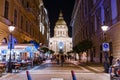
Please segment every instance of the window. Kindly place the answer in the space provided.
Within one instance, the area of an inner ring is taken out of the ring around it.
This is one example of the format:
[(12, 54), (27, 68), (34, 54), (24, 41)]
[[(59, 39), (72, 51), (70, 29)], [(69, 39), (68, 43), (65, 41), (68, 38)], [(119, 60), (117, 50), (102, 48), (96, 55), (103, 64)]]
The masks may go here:
[(26, 20), (26, 32), (28, 32), (28, 22)]
[(120, 0), (117, 0), (116, 4), (117, 2), (117, 5), (118, 17), (120, 16), (120, 7), (119, 3), (120, 5)]
[[(101, 26), (101, 7), (97, 9), (96, 14), (97, 26), (97, 30), (100, 30)], [(94, 20), (94, 19), (93, 18), (93, 20)]]
[(32, 27), (30, 23), (29, 29), (29, 33), (31, 36), (31, 27)]
[(23, 16), (21, 16), (21, 28), (22, 30), (23, 22)]
[(24, 0), (20, 0), (22, 5), (23, 3), (24, 5)]
[(105, 9), (105, 17), (106, 21), (105, 19), (106, 22), (110, 22), (110, 15), (111, 17), (110, 12), (110, 8), (108, 7), (106, 8)]
[(32, 27), (31, 29), (32, 25), (30, 23), (30, 36), (31, 34), (32, 29), (31, 31)]
[(110, 1), (109, 0), (105, 0), (104, 5), (104, 13), (105, 17), (105, 21), (108, 25), (111, 21), (111, 8)]
[(5, 5), (4, 16), (7, 20), (8, 18), (9, 4), (8, 1), (5, 0)]
[(29, 2), (27, 1), (26, 7), (29, 8)]
[(14, 24), (17, 25), (17, 10), (15, 8), (14, 13)]
[(44, 36), (44, 30), (45, 30), (43, 25), (42, 28), (42, 33)]

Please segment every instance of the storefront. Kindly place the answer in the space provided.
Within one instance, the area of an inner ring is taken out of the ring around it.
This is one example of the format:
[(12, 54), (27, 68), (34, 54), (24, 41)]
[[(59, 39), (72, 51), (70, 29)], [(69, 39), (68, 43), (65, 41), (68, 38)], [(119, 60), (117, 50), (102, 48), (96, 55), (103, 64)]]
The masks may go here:
[[(16, 44), (14, 47), (14, 49), (12, 49), (11, 54), (12, 55), (11, 58), (13, 60), (25, 60), (29, 58), (33, 58), (36, 53), (39, 53), (39, 51), (35, 48), (33, 44)], [(8, 45), (0, 45), (0, 61), (8, 61), (10, 54), (10, 50), (8, 49)]]

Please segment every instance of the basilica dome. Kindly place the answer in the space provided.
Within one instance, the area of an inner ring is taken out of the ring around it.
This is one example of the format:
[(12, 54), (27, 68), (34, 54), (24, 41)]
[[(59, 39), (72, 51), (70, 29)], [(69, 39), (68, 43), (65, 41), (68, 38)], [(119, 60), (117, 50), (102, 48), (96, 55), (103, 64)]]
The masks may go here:
[(56, 23), (56, 25), (62, 25), (60, 24), (65, 25), (66, 25), (66, 22), (64, 21), (62, 12), (60, 12), (59, 17), (59, 18)]

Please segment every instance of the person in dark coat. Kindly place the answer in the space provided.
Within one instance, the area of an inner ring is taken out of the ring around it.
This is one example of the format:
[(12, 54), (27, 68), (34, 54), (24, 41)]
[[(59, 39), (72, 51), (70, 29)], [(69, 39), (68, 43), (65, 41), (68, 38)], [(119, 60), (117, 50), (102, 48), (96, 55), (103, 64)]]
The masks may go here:
[(109, 71), (109, 65), (108, 61), (104, 61), (104, 70), (107, 74)]
[(61, 54), (61, 66), (63, 66), (64, 60), (64, 56), (65, 55)]
[(110, 65), (112, 65), (113, 57), (111, 54), (109, 58)]

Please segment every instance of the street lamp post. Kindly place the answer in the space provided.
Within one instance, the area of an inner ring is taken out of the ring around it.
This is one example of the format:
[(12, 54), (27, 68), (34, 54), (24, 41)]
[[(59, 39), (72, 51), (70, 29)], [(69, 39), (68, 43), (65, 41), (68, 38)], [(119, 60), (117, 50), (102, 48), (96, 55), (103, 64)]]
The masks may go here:
[(103, 35), (104, 39), (102, 47), (103, 47), (104, 57), (105, 58), (104, 65), (105, 72), (108, 73), (109, 68), (109, 64), (107, 60), (108, 58), (109, 45), (110, 44), (105, 41), (107, 41), (106, 38), (106, 31), (107, 31), (109, 27), (105, 25), (103, 25), (102, 27), (101, 25), (102, 32), (103, 30)]
[(10, 33), (10, 38), (9, 36), (10, 40), (10, 46), (9, 44), (10, 53), (8, 65), (8, 71), (6, 72), (12, 73), (12, 67), (11, 60), (11, 56), (12, 44), (12, 32), (14, 31), (15, 27), (13, 26), (9, 26), (8, 29)]
[[(103, 32), (104, 41), (103, 42), (103, 47), (104, 49), (104, 47), (107, 48), (108, 47), (106, 43), (106, 31), (107, 31), (109, 27), (105, 25), (101, 26), (101, 28)], [(104, 50), (103, 48), (103, 50), (104, 52), (105, 61), (107, 61), (107, 59), (108, 55), (107, 50)]]

